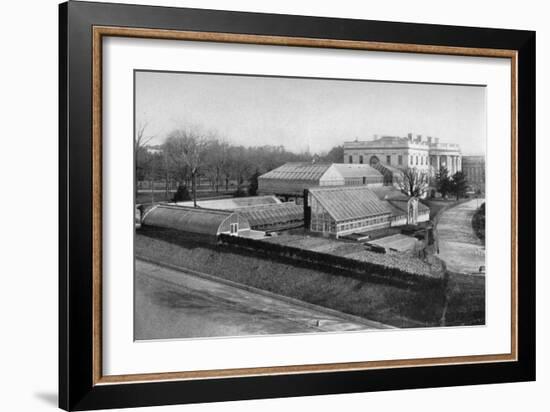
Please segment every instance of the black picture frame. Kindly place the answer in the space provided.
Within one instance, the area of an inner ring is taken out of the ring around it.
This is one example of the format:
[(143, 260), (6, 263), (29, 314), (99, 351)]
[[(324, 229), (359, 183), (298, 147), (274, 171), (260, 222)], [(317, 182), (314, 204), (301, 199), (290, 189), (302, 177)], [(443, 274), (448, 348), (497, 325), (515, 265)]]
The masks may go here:
[[(59, 6), (59, 376), (59, 406), (66, 410), (83, 410), (314, 395), (526, 381), (535, 380), (535, 32), (512, 30), (281, 15), (70, 1)], [(93, 282), (92, 271), (93, 249), (92, 208), (92, 27), (109, 26), (327, 39), (511, 50), (517, 51), (518, 202), (517, 223), (518, 236), (517, 339), (518, 344), (517, 361), (378, 369), (337, 372), (305, 373), (175, 381), (96, 385), (93, 378)]]

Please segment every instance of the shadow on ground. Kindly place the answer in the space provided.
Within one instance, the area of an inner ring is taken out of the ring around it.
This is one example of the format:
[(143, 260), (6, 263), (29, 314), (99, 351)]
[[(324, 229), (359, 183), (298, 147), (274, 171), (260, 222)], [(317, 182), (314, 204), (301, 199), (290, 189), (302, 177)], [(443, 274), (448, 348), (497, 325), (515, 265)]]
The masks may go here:
[(36, 398), (40, 400), (46, 404), (53, 407), (57, 407), (58, 405), (58, 394), (54, 392), (38, 392), (34, 394), (35, 398)]

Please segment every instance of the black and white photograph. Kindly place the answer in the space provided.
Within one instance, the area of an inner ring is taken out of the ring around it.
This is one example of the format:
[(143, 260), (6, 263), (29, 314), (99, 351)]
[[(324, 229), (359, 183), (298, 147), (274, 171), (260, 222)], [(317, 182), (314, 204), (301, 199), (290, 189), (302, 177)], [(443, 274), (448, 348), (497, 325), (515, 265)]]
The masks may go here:
[(550, 283), (545, 256), (550, 245), (549, 191), (544, 190), (550, 129), (550, 27), (544, 2), (464, 2), (453, 4), (434, 0), (378, 2), (339, 1), (165, 0), (32, 0), (4, 4), (1, 71), (3, 106), (2, 210), (2, 393), (0, 410), (10, 412), (93, 411), (264, 412), (405, 411), (410, 412), (545, 411), (550, 387)]
[(485, 230), (485, 172), (487, 129), (486, 92), (485, 85), (390, 82), (353, 79), (315, 78), (140, 70), (134, 70), (134, 340), (207, 338), (361, 331), (391, 329), (485, 326), (486, 295)]

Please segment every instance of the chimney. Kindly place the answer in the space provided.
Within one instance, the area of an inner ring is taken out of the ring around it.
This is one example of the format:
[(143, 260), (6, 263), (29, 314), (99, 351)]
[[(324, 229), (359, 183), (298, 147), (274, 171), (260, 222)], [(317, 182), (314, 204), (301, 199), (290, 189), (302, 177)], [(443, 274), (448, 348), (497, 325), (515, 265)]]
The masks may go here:
[(413, 134), (412, 133), (408, 133), (408, 140), (411, 141), (412, 141), (412, 138)]
[(422, 135), (420, 134), (417, 135), (417, 140), (415, 141), (420, 142), (422, 141)]
[(435, 143), (438, 144), (439, 143), (439, 139), (437, 136), (435, 139)]
[(378, 138), (378, 134), (374, 134), (373, 136), (373, 140), (378, 140), (379, 136)]
[(432, 142), (432, 137), (430, 136), (427, 137), (427, 141), (430, 145)]
[(309, 193), (308, 189), (304, 189), (303, 196), (304, 194), (304, 200), (303, 204), (304, 210), (304, 227), (307, 231), (308, 230), (310, 229), (311, 221), (311, 208), (309, 204)]

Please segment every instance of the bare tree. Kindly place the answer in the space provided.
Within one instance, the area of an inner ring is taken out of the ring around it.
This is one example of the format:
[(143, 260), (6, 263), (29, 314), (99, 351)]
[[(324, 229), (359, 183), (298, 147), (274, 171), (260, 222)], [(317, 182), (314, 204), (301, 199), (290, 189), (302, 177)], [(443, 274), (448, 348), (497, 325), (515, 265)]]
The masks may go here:
[(196, 180), (199, 170), (204, 164), (206, 150), (211, 139), (212, 135), (196, 127), (189, 127), (187, 128), (177, 129), (170, 133), (165, 144), (165, 148), (172, 159), (176, 164), (180, 164), (187, 167), (191, 177), (194, 206), (196, 207), (196, 198), (197, 184)]
[(408, 168), (403, 171), (403, 177), (399, 182), (399, 186), (401, 191), (408, 196), (413, 197), (422, 198), (427, 192), (429, 188), (429, 177), (428, 172), (415, 168)]
[(220, 142), (217, 138), (213, 138), (209, 143), (205, 155), (206, 173), (210, 181), (211, 186), (218, 194), (219, 190), (219, 186), (222, 173), (223, 166), (225, 159), (225, 148), (226, 144), (224, 142)]
[(221, 142), (220, 147), (220, 171), (224, 179), (225, 185), (225, 191), (227, 192), (229, 188), (229, 180), (231, 179), (233, 172), (232, 163), (233, 165), (233, 159), (231, 155), (230, 146), (227, 142)]
[(234, 146), (230, 148), (230, 154), (233, 161), (232, 164), (233, 175), (237, 180), (237, 193), (241, 193), (241, 187), (245, 180), (247, 179), (252, 167), (253, 160), (251, 159), (247, 150), (244, 146)]
[(164, 175), (165, 179), (165, 199), (169, 199), (170, 185), (170, 175), (169, 158), (168, 153), (163, 146), (163, 152), (162, 150), (163, 158)]
[[(147, 145), (154, 137), (154, 135), (146, 135), (145, 132), (149, 122), (143, 122), (136, 126), (135, 132), (134, 143), (134, 153), (136, 169), (138, 173), (140, 169), (144, 169), (145, 167), (142, 163), (142, 157), (140, 155)], [(138, 186), (137, 181), (134, 188), (135, 192), (135, 197), (137, 200), (138, 190)]]
[(154, 137), (154, 135), (149, 135), (149, 136), (145, 134), (145, 131), (148, 125), (148, 122), (144, 122), (139, 124), (136, 128), (135, 135), (135, 144), (134, 149), (137, 154), (140, 149), (141, 149), (145, 147)]

